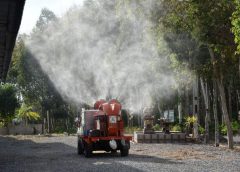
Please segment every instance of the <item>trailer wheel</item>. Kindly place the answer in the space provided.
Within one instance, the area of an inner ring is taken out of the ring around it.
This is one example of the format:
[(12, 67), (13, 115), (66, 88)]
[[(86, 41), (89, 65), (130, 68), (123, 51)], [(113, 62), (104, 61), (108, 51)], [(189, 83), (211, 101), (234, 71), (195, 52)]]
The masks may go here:
[(128, 156), (130, 147), (130, 142), (128, 141), (126, 141), (124, 146), (122, 146), (122, 148), (120, 150), (121, 156)]
[(123, 147), (120, 151), (122, 158), (124, 156), (128, 156), (129, 152), (129, 151), (128, 147), (124, 146), (126, 147)]
[(78, 139), (78, 148), (77, 146), (78, 153), (79, 155), (83, 153), (84, 149), (83, 148), (83, 144), (81, 139)]
[(84, 152), (83, 152), (86, 158), (87, 156), (87, 158), (91, 157), (92, 153), (92, 148), (90, 144), (87, 144), (85, 141), (84, 148)]
[(117, 150), (111, 150), (111, 154), (117, 154)]

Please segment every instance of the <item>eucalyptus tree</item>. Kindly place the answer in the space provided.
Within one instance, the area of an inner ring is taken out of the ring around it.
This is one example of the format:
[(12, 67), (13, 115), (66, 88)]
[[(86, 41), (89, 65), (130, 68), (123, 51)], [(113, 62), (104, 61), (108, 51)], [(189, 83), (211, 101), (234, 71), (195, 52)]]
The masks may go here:
[(231, 23), (230, 18), (235, 9), (233, 1), (219, 0), (207, 1), (209, 0), (190, 0), (186, 1), (170, 0), (166, 0), (162, 2), (165, 5), (166, 9), (163, 22), (167, 28), (172, 28), (180, 32), (187, 32), (198, 42), (200, 46), (203, 46), (207, 48), (209, 52), (208, 55), (210, 57), (212, 70), (210, 70), (213, 82), (215, 82), (219, 90), (220, 98), (222, 107), (222, 111), (228, 131), (228, 144), (229, 148), (233, 148), (233, 143), (231, 123), (229, 119), (229, 113), (227, 107), (226, 95), (224, 87), (228, 80), (227, 75), (231, 66), (228, 65), (235, 56), (235, 45), (231, 31)]

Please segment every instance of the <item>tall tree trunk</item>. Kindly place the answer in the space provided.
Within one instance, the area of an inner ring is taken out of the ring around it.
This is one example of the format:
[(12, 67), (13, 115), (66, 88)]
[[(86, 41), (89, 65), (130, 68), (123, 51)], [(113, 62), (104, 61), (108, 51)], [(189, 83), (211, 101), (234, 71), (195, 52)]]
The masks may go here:
[(237, 95), (236, 95), (237, 109), (238, 119), (240, 122), (240, 114), (239, 107), (240, 101), (239, 92), (240, 91), (236, 90)]
[(53, 117), (50, 118), (51, 127), (51, 131), (53, 131), (54, 128), (53, 123)]
[(25, 121), (25, 126), (28, 126), (28, 118), (26, 116)]
[(157, 109), (158, 107), (159, 117), (162, 118), (163, 118), (162, 113), (161, 107), (160, 106), (160, 102), (158, 100)]
[(240, 76), (240, 55), (238, 59), (239, 59), (239, 78)]
[(182, 122), (182, 108), (183, 110), (182, 105), (182, 94), (180, 89), (178, 89), (178, 98), (179, 96), (178, 105), (178, 109), (179, 123), (180, 125)]
[(185, 94), (185, 98), (186, 102), (185, 100), (185, 107), (184, 105), (185, 109), (184, 112), (186, 115), (190, 115), (189, 106), (189, 91), (186, 87)]
[(237, 102), (240, 103), (240, 94), (238, 90), (236, 90), (237, 96)]
[(68, 118), (65, 119), (66, 130), (68, 131), (69, 127), (68, 126)]
[(228, 87), (228, 105), (229, 109), (228, 107), (229, 113), (229, 118), (231, 122), (232, 120), (232, 102), (231, 89), (231, 82), (230, 85)]
[(218, 147), (219, 145), (219, 124), (217, 110), (217, 87), (216, 82), (217, 81), (213, 80), (213, 109), (215, 124), (215, 146)]
[(205, 109), (206, 114), (205, 117), (205, 133), (204, 142), (207, 143), (209, 142), (209, 120), (210, 116), (209, 111), (209, 99), (207, 83), (205, 85), (203, 80), (201, 77), (200, 80), (203, 95), (204, 99)]
[(47, 109), (47, 123), (48, 129), (48, 133), (50, 133), (50, 122), (49, 111)]
[(197, 141), (199, 137), (198, 131), (199, 117), (199, 93), (198, 82), (198, 78), (196, 75), (193, 82), (193, 115), (195, 116), (197, 120), (193, 125), (194, 133), (193, 133), (195, 138), (196, 138)]
[(55, 118), (53, 116), (53, 129), (55, 129)]
[(211, 59), (213, 66), (213, 70), (215, 79), (219, 89), (220, 97), (222, 108), (222, 110), (225, 121), (227, 128), (228, 146), (231, 149), (233, 149), (233, 134), (231, 126), (231, 123), (229, 119), (229, 116), (227, 108), (226, 97), (224, 88), (223, 84), (223, 80), (222, 71), (217, 69), (215, 55), (214, 56), (214, 51), (209, 46), (209, 54), (210, 52)]
[(233, 149), (233, 134), (231, 125), (231, 121), (229, 120), (229, 116), (226, 103), (226, 99), (223, 83), (221, 81), (217, 80), (217, 83), (219, 88), (220, 96), (222, 104), (222, 108), (223, 114), (227, 128), (228, 142), (228, 147), (231, 149)]
[(178, 105), (178, 112), (179, 120), (179, 124), (183, 123), (182, 122), (182, 116), (183, 118), (182, 111), (182, 102), (180, 101)]
[(46, 134), (46, 118), (44, 118), (43, 123), (43, 134)]

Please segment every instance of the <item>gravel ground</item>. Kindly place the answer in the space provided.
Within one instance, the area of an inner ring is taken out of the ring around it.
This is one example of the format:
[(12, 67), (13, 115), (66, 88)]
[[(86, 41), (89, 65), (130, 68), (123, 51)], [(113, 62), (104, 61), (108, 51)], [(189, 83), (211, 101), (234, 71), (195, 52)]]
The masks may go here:
[(91, 158), (87, 158), (77, 155), (76, 150), (76, 136), (53, 136), (49, 137), (41, 136), (0, 136), (0, 171), (7, 171), (11, 172), (18, 171), (56, 171), (60, 172), (71, 171), (125, 171), (123, 172), (132, 171), (136, 172), (145, 171), (192, 171), (207, 172), (211, 171), (238, 172), (240, 171), (240, 150), (239, 146), (233, 150), (229, 150), (223, 145), (217, 148), (210, 145), (192, 144), (172, 144), (168, 143), (162, 144), (141, 144), (131, 143), (130, 153), (128, 157), (122, 157), (118, 154), (114, 154), (98, 152)]

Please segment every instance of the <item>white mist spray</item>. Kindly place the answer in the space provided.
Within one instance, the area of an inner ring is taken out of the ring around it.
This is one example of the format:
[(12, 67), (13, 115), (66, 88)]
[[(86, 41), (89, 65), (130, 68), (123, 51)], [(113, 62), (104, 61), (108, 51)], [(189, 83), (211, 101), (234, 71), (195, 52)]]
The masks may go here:
[(167, 56), (168, 52), (163, 40), (161, 43), (163, 51), (158, 53), (156, 43), (151, 33), (152, 23), (147, 19), (150, 14), (151, 8), (155, 5), (156, 1), (144, 1), (136, 3), (132, 2), (126, 7), (123, 1), (117, 1), (111, 0), (105, 1), (97, 0), (95, 1), (87, 1), (83, 7), (73, 7), (62, 17), (56, 23), (52, 23), (43, 33), (35, 34), (27, 43), (28, 48), (34, 56), (39, 62), (43, 70), (47, 74), (63, 97), (76, 103), (76, 104), (85, 103), (91, 104), (99, 98), (117, 98), (123, 103), (125, 108), (129, 108), (133, 110), (139, 110), (146, 106), (150, 106), (152, 102), (152, 96), (164, 97), (171, 94), (174, 78), (171, 73), (164, 72), (169, 64)]

